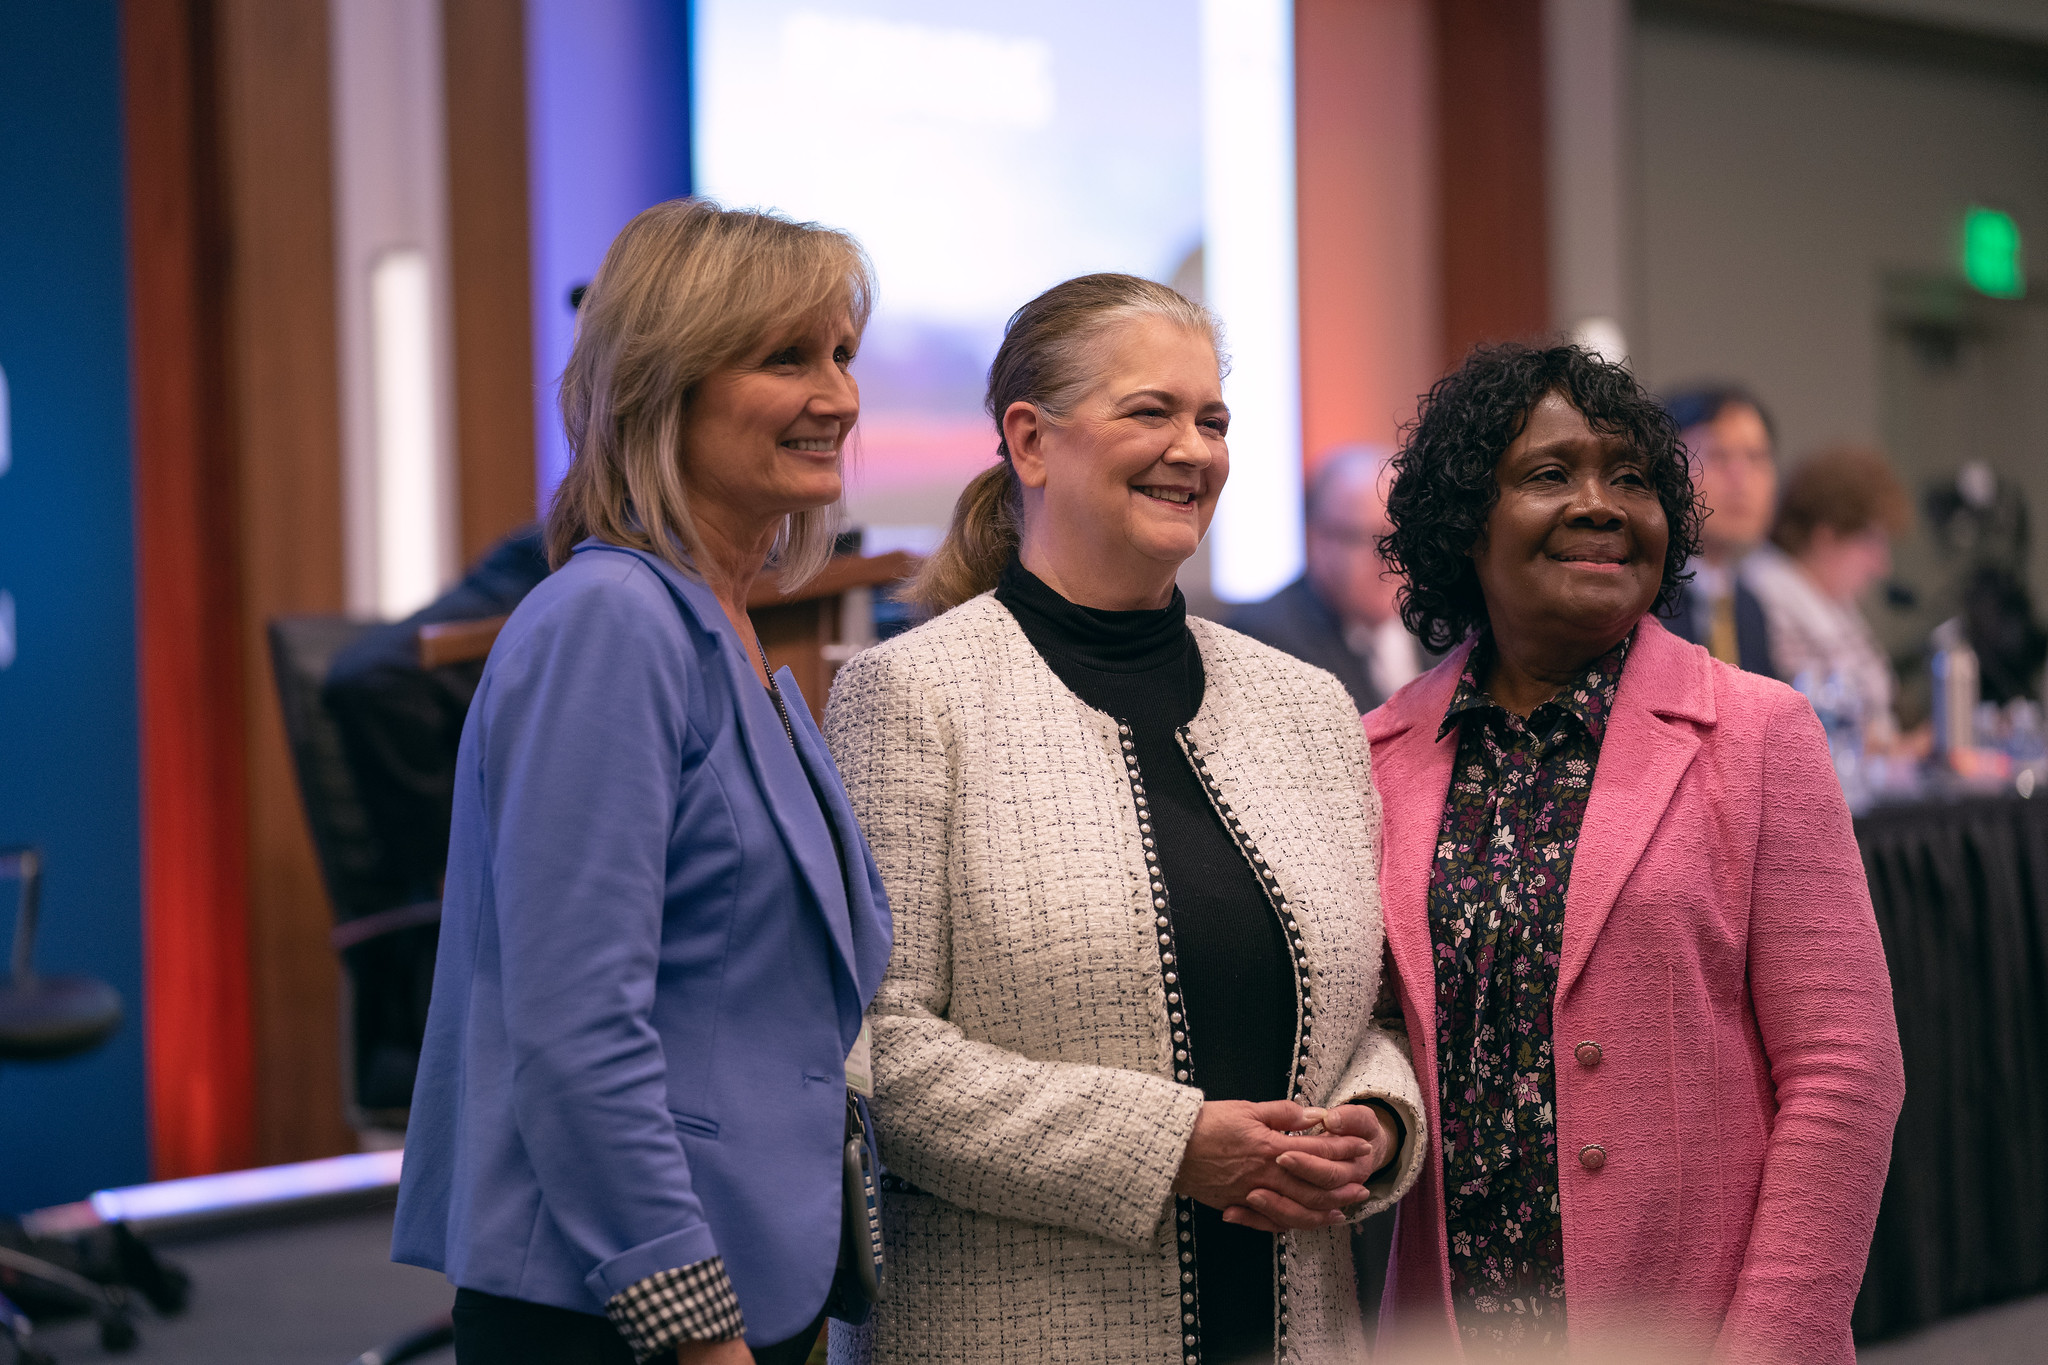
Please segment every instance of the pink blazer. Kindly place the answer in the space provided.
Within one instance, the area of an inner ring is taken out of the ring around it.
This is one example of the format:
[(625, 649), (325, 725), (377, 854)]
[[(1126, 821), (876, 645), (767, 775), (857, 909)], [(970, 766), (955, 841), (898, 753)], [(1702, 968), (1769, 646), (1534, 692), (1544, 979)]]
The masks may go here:
[[(1792, 688), (1724, 665), (1646, 617), (1637, 632), (1606, 731), (1568, 889), (1554, 1021), (1558, 1142), (1568, 1319), (1574, 1345), (1648, 1333), (1686, 1357), (1854, 1365), (1849, 1318), (1867, 1258), (1904, 1086), (1890, 984), (1851, 823), (1815, 713)], [(1432, 1130), (1431, 1161), (1399, 1211), (1382, 1336), (1454, 1329), (1445, 1242), (1432, 945), (1426, 898), (1458, 734), (1436, 735), (1467, 657), (1466, 645), (1364, 718), (1384, 812), (1383, 899), (1388, 943)]]

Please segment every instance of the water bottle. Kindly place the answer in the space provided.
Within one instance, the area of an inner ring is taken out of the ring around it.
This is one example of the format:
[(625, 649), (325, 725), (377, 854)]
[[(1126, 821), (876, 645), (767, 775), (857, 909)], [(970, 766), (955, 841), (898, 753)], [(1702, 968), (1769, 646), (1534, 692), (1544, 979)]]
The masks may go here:
[(1972, 730), (1972, 743), (1975, 748), (1995, 750), (2002, 753), (2008, 752), (2007, 718), (2004, 710), (1995, 702), (1981, 699), (1975, 709)]
[(1958, 755), (1974, 747), (1974, 733), (1979, 694), (1979, 663), (1976, 653), (1965, 638), (1960, 620), (1952, 618), (1936, 628), (1933, 638), (1936, 648), (1933, 660), (1934, 704), (1933, 720), (1935, 753), (1952, 768), (1958, 767)]
[(2022, 796), (2032, 797), (2048, 776), (2048, 734), (2044, 734), (2041, 707), (2031, 699), (2019, 698), (2009, 703), (2006, 709), (2006, 745), (2014, 766), (2014, 785)]
[(1863, 699), (1842, 671), (1836, 668), (1823, 675), (1804, 670), (1794, 682), (1794, 687), (1806, 695), (1826, 733), (1831, 759), (1844, 793), (1852, 809), (1860, 810), (1870, 802), (1871, 790), (1864, 764)]
[(2005, 740), (2008, 751), (2017, 765), (2029, 765), (2048, 760), (2048, 735), (2044, 735), (2041, 709), (2032, 699), (2020, 698), (2007, 704), (2005, 721)]

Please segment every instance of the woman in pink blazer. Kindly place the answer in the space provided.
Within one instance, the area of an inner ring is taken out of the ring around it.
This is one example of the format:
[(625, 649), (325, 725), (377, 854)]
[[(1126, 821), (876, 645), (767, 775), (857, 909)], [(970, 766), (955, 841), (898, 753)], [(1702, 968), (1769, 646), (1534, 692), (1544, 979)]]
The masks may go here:
[(1469, 1359), (1520, 1358), (1625, 1342), (1656, 1342), (1658, 1357), (1853, 1365), (1849, 1316), (1868, 1252), (1903, 1086), (1890, 987), (1852, 829), (1819, 724), (1803, 698), (1778, 682), (1732, 669), (1663, 629), (1649, 612), (1672, 601), (1697, 542), (1700, 516), (1673, 425), (1626, 371), (1574, 347), (1483, 349), (1431, 391), (1395, 467), (1384, 552), (1405, 578), (1403, 616), (1425, 643), (1449, 656), (1365, 718), (1385, 814), (1383, 891), (1388, 943), (1432, 1130), (1428, 1170), (1399, 1213), (1382, 1336), (1456, 1338)]

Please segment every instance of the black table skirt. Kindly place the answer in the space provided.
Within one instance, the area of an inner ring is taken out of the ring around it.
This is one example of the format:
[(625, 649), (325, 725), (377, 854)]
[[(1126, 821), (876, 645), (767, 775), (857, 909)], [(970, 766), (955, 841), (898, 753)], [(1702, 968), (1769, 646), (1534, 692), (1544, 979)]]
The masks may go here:
[(1906, 1094), (1868, 1268), (1852, 1321), (1858, 1342), (1878, 1341), (2001, 1300), (2048, 1291), (2048, 798), (2011, 798), (1880, 809), (1855, 825), (1893, 983), (1906, 1079)]

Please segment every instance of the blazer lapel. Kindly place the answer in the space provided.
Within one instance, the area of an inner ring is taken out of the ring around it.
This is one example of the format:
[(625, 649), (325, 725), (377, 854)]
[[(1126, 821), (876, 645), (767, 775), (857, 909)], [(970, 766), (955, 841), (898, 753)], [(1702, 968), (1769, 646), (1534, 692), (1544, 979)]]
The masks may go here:
[(1681, 641), (1647, 615), (1639, 626), (1602, 742), (1594, 782), (1573, 860), (1566, 901), (1563, 947), (1556, 996), (1561, 1001), (1585, 967), (1593, 946), (1701, 744), (1696, 724), (1711, 725), (1715, 717), (1706, 651)]
[[(797, 751), (825, 820), (829, 822), (842, 856), (836, 876), (830, 877), (832, 897), (819, 893), (831, 931), (863, 998), (871, 995), (887, 965), (891, 937), (889, 921), (862, 832), (845, 795), (842, 779), (822, 734), (817, 729), (791, 670), (785, 666), (776, 675), (790, 713)], [(807, 865), (805, 874), (816, 884), (820, 871)]]
[[(794, 751), (778, 710), (742, 656), (736, 636), (720, 614), (731, 646), (725, 651), (736, 691), (740, 728), (766, 804), (793, 859), (821, 909), (832, 941), (852, 979), (858, 976), (847, 901), (846, 876), (834, 855), (830, 830), (824, 822), (830, 818), (814, 790), (800, 747)], [(801, 735), (800, 715), (807, 707), (788, 668), (777, 670), (776, 681), (790, 715), (790, 729)]]
[[(828, 764), (815, 793), (807, 766), (816, 772), (816, 764), (802, 755), (802, 736), (812, 728), (807, 707), (788, 668), (775, 674), (798, 744), (794, 753), (777, 708), (756, 675), (735, 630), (709, 591), (655, 556), (628, 549), (650, 566), (669, 586), (676, 603), (717, 639), (735, 701), (740, 735), (765, 803), (793, 860), (821, 910), (830, 938), (851, 982), (861, 982), (848, 905), (848, 884), (855, 871), (842, 869), (832, 854), (830, 799), (822, 801), (817, 793), (835, 791), (838, 777)], [(864, 846), (856, 836), (848, 841), (842, 828), (842, 843), (852, 860)], [(853, 1003), (854, 1029), (858, 1030), (858, 997)]]
[(1439, 740), (1436, 734), (1471, 647), (1457, 647), (1436, 667), (1401, 690), (1364, 719), (1368, 737), (1373, 743), (1373, 773), (1382, 801), (1383, 842), (1381, 888), (1385, 933), (1403, 991), (1424, 1036), (1412, 1041), (1433, 1054), (1435, 1021), (1434, 959), (1427, 904), (1428, 890), (1457, 743), (1456, 732)]

